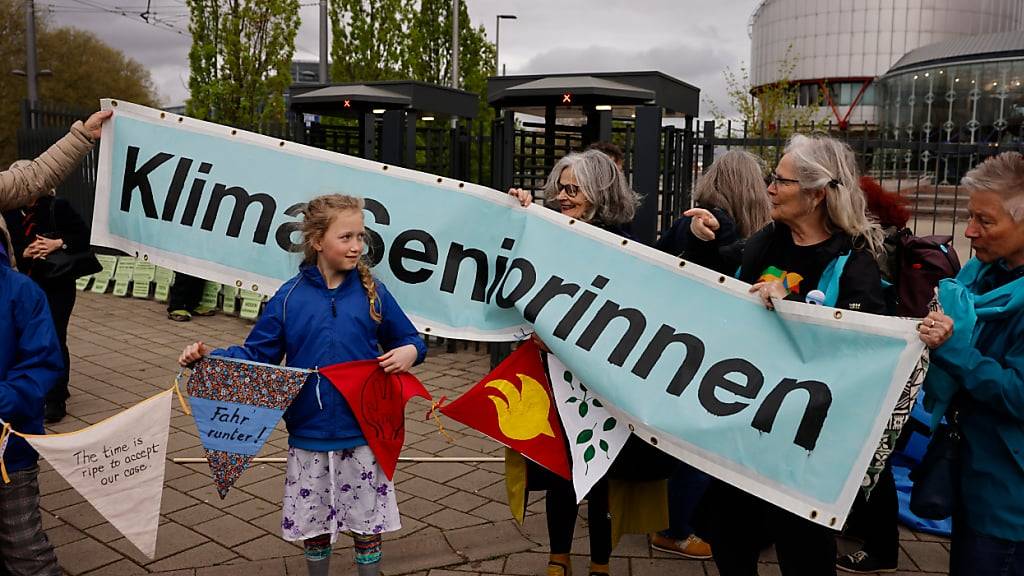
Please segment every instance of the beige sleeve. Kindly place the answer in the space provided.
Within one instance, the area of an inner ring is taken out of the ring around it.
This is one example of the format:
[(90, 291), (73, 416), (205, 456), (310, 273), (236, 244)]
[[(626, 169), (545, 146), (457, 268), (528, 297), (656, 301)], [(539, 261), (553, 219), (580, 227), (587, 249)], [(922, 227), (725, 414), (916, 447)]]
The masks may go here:
[(68, 134), (54, 144), (29, 165), (0, 172), (0, 211), (15, 209), (29, 204), (38, 197), (47, 193), (65, 179), (70, 172), (76, 168), (93, 147), (94, 143), (86, 131), (82, 122), (78, 121), (72, 127)]

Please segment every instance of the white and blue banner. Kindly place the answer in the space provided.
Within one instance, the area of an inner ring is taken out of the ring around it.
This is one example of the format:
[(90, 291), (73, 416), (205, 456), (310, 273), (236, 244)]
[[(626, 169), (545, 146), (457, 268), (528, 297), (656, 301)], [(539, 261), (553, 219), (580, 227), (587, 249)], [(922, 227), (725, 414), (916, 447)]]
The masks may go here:
[(484, 187), (324, 151), (120, 102), (104, 101), (116, 114), (103, 128), (92, 242), (118, 248), (166, 267), (268, 294), (296, 272), (299, 213), (304, 202), (321, 193), (341, 193), (366, 197), (366, 223), (374, 269), (422, 332), (439, 336), (485, 340), (512, 340), (534, 331), (589, 388), (627, 417), (635, 433), (688, 463), (807, 518), (840, 529), (889, 416), (922, 349), (912, 321), (782, 301), (770, 312), (747, 292), (748, 285), (536, 206), (523, 209), (504, 194)]

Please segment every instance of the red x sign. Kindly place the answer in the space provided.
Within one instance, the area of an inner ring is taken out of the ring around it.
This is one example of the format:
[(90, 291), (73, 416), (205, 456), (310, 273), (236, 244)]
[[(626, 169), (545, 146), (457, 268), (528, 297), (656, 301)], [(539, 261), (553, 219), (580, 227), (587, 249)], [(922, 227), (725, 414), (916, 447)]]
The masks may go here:
[(348, 108), (352, 107), (351, 106), (351, 104), (350, 100), (344, 100), (343, 105), (343, 107)]
[(572, 97), (571, 93), (564, 93), (562, 97), (562, 103), (572, 103)]

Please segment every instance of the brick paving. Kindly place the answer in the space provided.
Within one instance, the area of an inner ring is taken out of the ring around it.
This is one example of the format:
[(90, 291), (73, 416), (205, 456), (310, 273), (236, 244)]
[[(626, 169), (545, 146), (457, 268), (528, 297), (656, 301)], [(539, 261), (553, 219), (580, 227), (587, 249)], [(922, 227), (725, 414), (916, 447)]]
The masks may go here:
[[(281, 540), (279, 533), (283, 464), (257, 464), (245, 473), (224, 501), (217, 497), (206, 464), (167, 464), (156, 558), (144, 558), (42, 460), (40, 477), (44, 525), (67, 575), (110, 575), (161, 574), (169, 576), (305, 575), (301, 547)], [(388, 575), (457, 576), (499, 574), (542, 575), (546, 564), (546, 537), (541, 494), (532, 494), (524, 526), (509, 520), (501, 462), (470, 463), (400, 463), (395, 478), (404, 529), (385, 537), (383, 572)], [(74, 432), (170, 387), (176, 371), (176, 359), (183, 346), (198, 339), (216, 347), (242, 342), (252, 324), (235, 317), (222, 315), (177, 324), (166, 319), (162, 303), (80, 292), (68, 339), (72, 355), (71, 397), (66, 420), (47, 428), (52, 432)], [(436, 425), (423, 419), (428, 403), (416, 397), (408, 406), (405, 456), (502, 456), (502, 447), (455, 422), (444, 420), (453, 443), (439, 435)], [(413, 371), (436, 397), (455, 398), (485, 374), (490, 361), (483, 346), (460, 343), (454, 353), (433, 345), (427, 361)], [(613, 575), (660, 576), (718, 575), (713, 563), (688, 560), (649, 550), (644, 535), (625, 536), (612, 557)], [(948, 541), (902, 529), (899, 573), (905, 575), (946, 574)], [(174, 407), (169, 438), (169, 457), (201, 457), (203, 453), (192, 419)], [(586, 510), (583, 506), (577, 527), (572, 568), (578, 574), (587, 574)], [(332, 562), (332, 574), (355, 574), (350, 551), (342, 538)], [(271, 435), (260, 456), (284, 457), (288, 446), (282, 426)], [(770, 549), (762, 558), (761, 576), (780, 574)]]

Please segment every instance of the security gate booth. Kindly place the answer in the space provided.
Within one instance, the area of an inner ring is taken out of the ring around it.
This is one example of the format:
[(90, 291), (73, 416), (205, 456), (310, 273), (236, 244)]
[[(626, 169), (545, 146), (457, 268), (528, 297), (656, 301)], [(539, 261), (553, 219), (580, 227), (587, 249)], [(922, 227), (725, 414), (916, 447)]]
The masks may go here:
[(448, 127), (451, 118), (473, 119), (477, 115), (479, 97), (472, 93), (418, 81), (384, 81), (379, 82), (320, 85), (293, 85), (289, 93), (289, 108), (294, 122), (305, 123), (295, 128), (294, 133), (306, 133), (306, 143), (313, 146), (386, 163), (456, 176), (458, 167), (464, 163), (462, 147), (451, 141), (455, 136)]
[[(667, 226), (688, 205), (692, 175), (689, 169), (693, 150), (693, 123), (699, 109), (699, 89), (659, 71), (542, 75), (498, 76), (488, 79), (488, 101), (497, 111), (493, 131), (492, 164), (493, 186), (501, 191), (513, 186), (538, 191), (558, 158), (597, 141), (611, 141), (621, 145), (626, 155), (623, 167), (633, 186), (644, 198), (631, 229), (640, 241), (653, 245), (659, 231)], [(663, 126), (663, 119), (675, 119), (682, 127)]]

